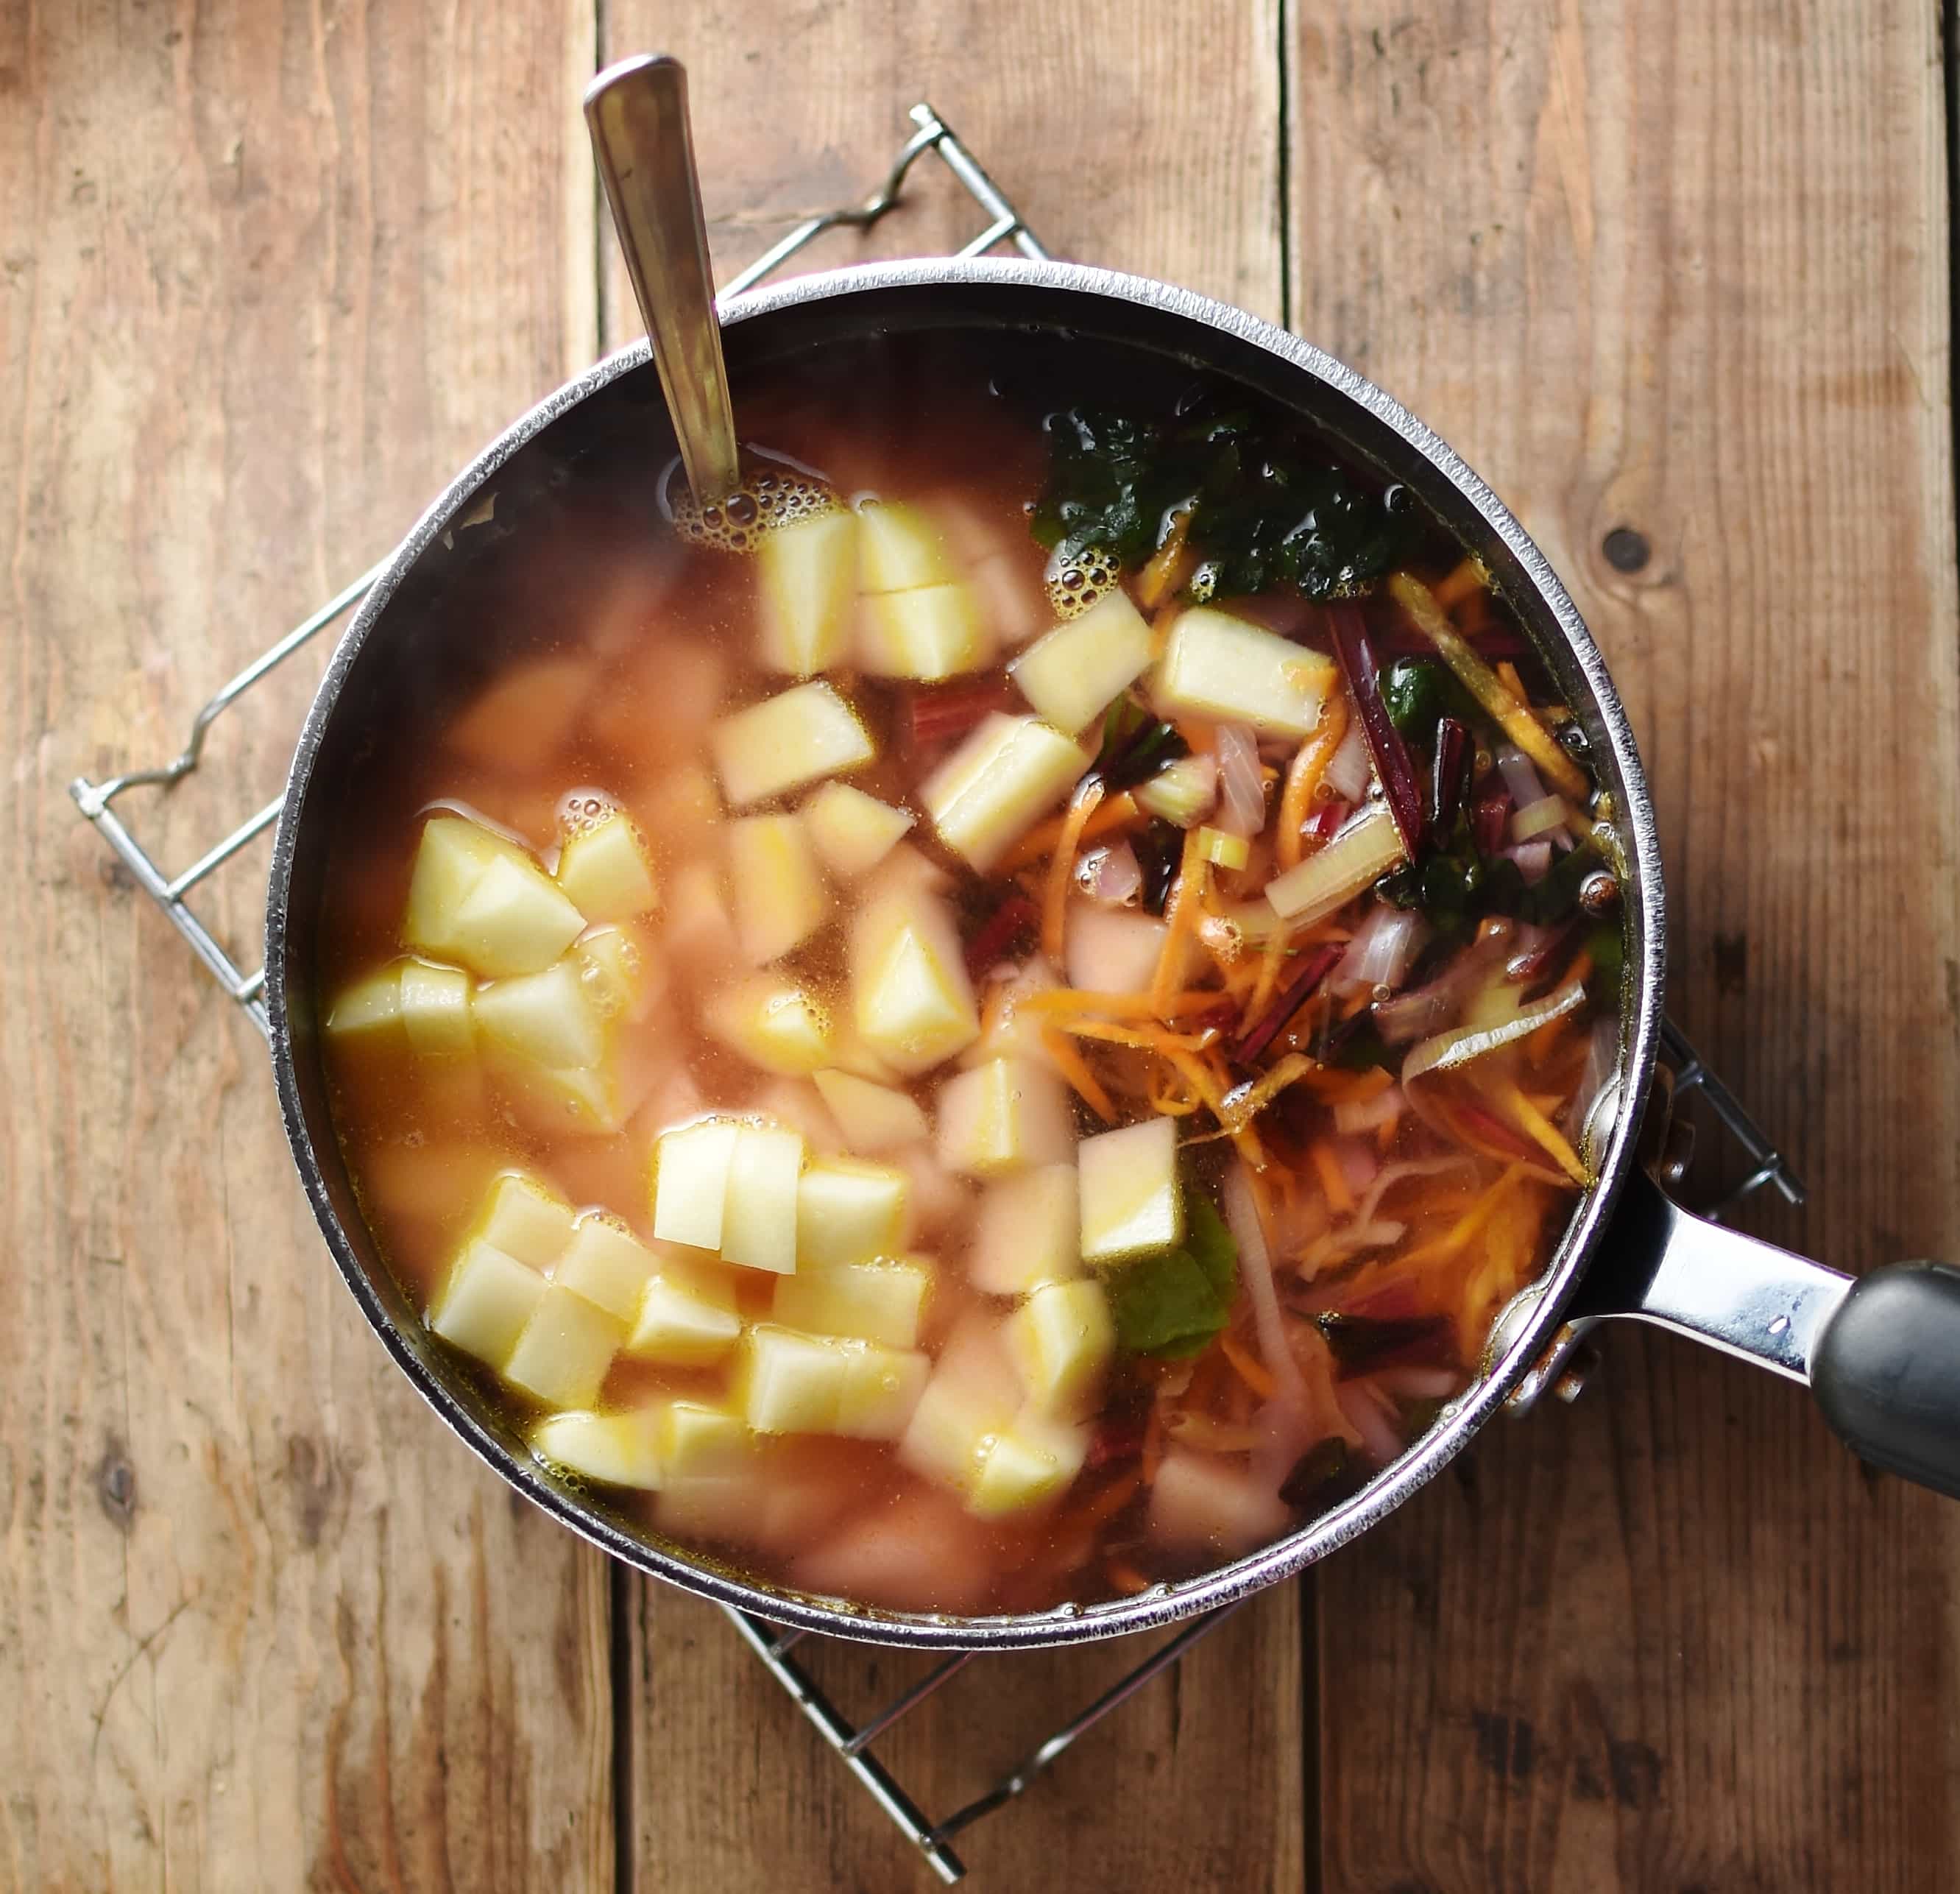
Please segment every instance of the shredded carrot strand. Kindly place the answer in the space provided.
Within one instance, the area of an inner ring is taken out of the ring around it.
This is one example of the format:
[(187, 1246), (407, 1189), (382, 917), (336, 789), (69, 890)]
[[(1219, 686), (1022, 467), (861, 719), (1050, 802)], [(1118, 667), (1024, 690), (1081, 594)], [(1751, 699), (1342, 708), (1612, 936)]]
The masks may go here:
[[(1042, 861), (1050, 855), (1059, 842), (1069, 815), (1051, 818), (1032, 829), (1001, 860), (998, 866), (1002, 871), (1010, 872)], [(1083, 826), (1077, 844), (1099, 838), (1113, 831), (1141, 823), (1143, 813), (1128, 791), (1105, 799)]]
[(1139, 1470), (1133, 1469), (1114, 1479), (1082, 1508), (1077, 1516), (1077, 1524), (1092, 1526), (1099, 1525), (1121, 1510), (1142, 1485), (1142, 1475)]
[(1048, 870), (1045, 886), (1040, 938), (1042, 950), (1057, 967), (1063, 964), (1068, 893), (1084, 829), (1105, 795), (1104, 786), (1099, 778), (1091, 776), (1079, 786), (1064, 817), (1061, 831)]
[(1440, 1237), (1404, 1253), (1395, 1260), (1399, 1266), (1438, 1260), (1456, 1253), (1477, 1236), (1509, 1190), (1526, 1174), (1528, 1167), (1520, 1162), (1511, 1163), (1450, 1229)]
[(1453, 610), (1456, 606), (1488, 586), (1490, 575), (1480, 558), (1472, 554), (1465, 559), (1435, 586), (1433, 592), (1437, 603), (1446, 610)]
[(1178, 877), (1166, 914), (1166, 931), (1150, 992), (1153, 1011), (1161, 1019), (1178, 987), (1185, 962), (1185, 938), (1193, 928), (1201, 908), (1208, 864), (1201, 851), (1198, 829), (1186, 832)]
[(1262, 1401), (1271, 1398), (1277, 1389), (1275, 1380), (1263, 1364), (1248, 1354), (1228, 1335), (1221, 1339), (1220, 1346), (1224, 1356), (1252, 1393)]
[(1275, 846), (1277, 867), (1283, 871), (1297, 865), (1303, 855), (1303, 833), (1311, 803), (1324, 778), (1328, 765), (1346, 737), (1349, 718), (1345, 696), (1337, 691), (1327, 699), (1313, 734), (1297, 749), (1287, 773), (1280, 805)]
[(1186, 542), (1194, 508), (1186, 505), (1175, 514), (1163, 542), (1141, 570), (1137, 581), (1137, 603), (1144, 613), (1153, 613), (1187, 581), (1196, 563), (1195, 552), (1187, 548)]
[(1147, 1590), (1151, 1582), (1128, 1561), (1112, 1557), (1106, 1562), (1106, 1574), (1112, 1588), (1122, 1593), (1133, 1596)]
[(1164, 1078), (1160, 1067), (1154, 1071), (1146, 1093), (1147, 1101), (1161, 1115), (1182, 1117), (1193, 1114), (1201, 1106), (1202, 1100), (1193, 1093), (1177, 1093)]
[(1583, 1188), (1591, 1183), (1590, 1173), (1566, 1138), (1522, 1092), (1514, 1081), (1506, 1080), (1497, 1094), (1521, 1128), (1551, 1157), (1567, 1177)]
[(1114, 1123), (1117, 1114), (1107, 1093), (1077, 1051), (1061, 1033), (1044, 1027), (1040, 1034), (1042, 1045), (1061, 1075), (1102, 1122)]
[(1160, 1010), (1148, 992), (1118, 993), (1080, 988), (1048, 988), (1027, 996), (1021, 1003), (1032, 1011), (1043, 1013), (1090, 1013), (1106, 1019), (1118, 1020), (1172, 1020), (1190, 1014), (1208, 1011), (1220, 1004), (1223, 995), (1214, 990), (1191, 989), (1174, 994)]
[(1061, 1033), (1155, 1052), (1166, 1058), (1200, 1050), (1207, 1042), (1201, 1036), (1176, 1033), (1156, 1024), (1125, 1025), (1095, 1019), (1065, 1019), (1058, 1021), (1055, 1030)]
[(1317, 1141), (1309, 1148), (1309, 1154), (1331, 1208), (1339, 1216), (1352, 1213), (1357, 1203), (1330, 1144), (1325, 1139)]

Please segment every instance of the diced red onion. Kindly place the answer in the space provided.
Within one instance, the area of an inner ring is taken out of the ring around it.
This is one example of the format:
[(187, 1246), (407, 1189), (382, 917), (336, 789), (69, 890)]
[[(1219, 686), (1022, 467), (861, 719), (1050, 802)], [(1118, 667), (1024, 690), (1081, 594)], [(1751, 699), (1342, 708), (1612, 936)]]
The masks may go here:
[(1373, 1386), (1371, 1377), (1336, 1382), (1334, 1394), (1344, 1417), (1360, 1436), (1362, 1450), (1379, 1465), (1386, 1466), (1399, 1457), (1405, 1444), (1383, 1399)]
[(1503, 858), (1515, 862), (1526, 886), (1535, 885), (1549, 872), (1553, 851), (1551, 840), (1541, 839), (1507, 847), (1500, 852)]
[(1373, 772), (1362, 721), (1357, 716), (1351, 718), (1344, 737), (1326, 766), (1322, 781), (1334, 797), (1351, 804), (1366, 794)]
[(1472, 992), (1484, 980), (1496, 963), (1509, 957), (1515, 934), (1513, 926), (1487, 925), (1475, 941), (1460, 951), (1436, 978), (1420, 988), (1376, 1005), (1373, 1011), (1376, 1030), (1386, 1044), (1407, 1044), (1443, 1030), (1455, 1023)]
[(1432, 929), (1418, 910), (1402, 909), (1385, 902), (1374, 906), (1354, 936), (1330, 980), (1331, 989), (1338, 994), (1400, 988), (1431, 936)]
[(1391, 1086), (1367, 1099), (1341, 1099), (1333, 1106), (1333, 1119), (1337, 1130), (1344, 1134), (1356, 1135), (1377, 1131), (1382, 1124), (1392, 1122), (1401, 1116), (1405, 1102), (1398, 1086)]
[(1521, 804), (1512, 815), (1509, 829), (1513, 842), (1522, 845), (1542, 836), (1548, 837), (1567, 827), (1569, 810), (1563, 798), (1555, 794), (1541, 797), (1532, 803)]
[(1335, 1140), (1332, 1147), (1338, 1167), (1349, 1191), (1358, 1198), (1367, 1192), (1381, 1168), (1379, 1159), (1370, 1142), (1359, 1138), (1344, 1136)]
[(1454, 1369), (1432, 1366), (1409, 1365), (1379, 1370), (1373, 1377), (1378, 1388), (1392, 1398), (1408, 1401), (1446, 1400), (1457, 1392), (1464, 1377)]
[(1305, 832), (1324, 842), (1330, 840), (1344, 826), (1352, 806), (1344, 799), (1337, 797), (1319, 803), (1304, 826)]
[(1093, 851), (1083, 857), (1077, 869), (1078, 884), (1091, 899), (1109, 906), (1128, 906), (1138, 899), (1142, 890), (1142, 875), (1140, 864), (1130, 842), (1125, 840)]
[(1534, 766), (1516, 746), (1507, 743), (1495, 752), (1494, 761), (1516, 804), (1521, 809), (1544, 799), (1547, 793)]
[(1242, 1163), (1234, 1161), (1226, 1176), (1223, 1193), (1226, 1220), (1237, 1247), (1239, 1272), (1252, 1303), (1263, 1361), (1275, 1381), (1274, 1401), (1298, 1418), (1306, 1415), (1308, 1405), (1305, 1383), (1287, 1342), (1284, 1323), (1272, 1275), (1271, 1260), (1249, 1179)]
[(1227, 834), (1249, 837), (1259, 832), (1266, 821), (1265, 788), (1260, 769), (1257, 734), (1248, 724), (1227, 722), (1217, 728), (1215, 747), (1219, 767), (1219, 802), (1212, 824)]

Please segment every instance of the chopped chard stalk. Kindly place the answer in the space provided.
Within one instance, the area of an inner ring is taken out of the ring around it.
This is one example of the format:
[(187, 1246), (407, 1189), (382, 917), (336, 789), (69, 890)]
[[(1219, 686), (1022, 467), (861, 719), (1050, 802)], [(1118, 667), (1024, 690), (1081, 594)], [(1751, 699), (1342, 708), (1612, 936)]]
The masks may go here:
[(1421, 841), (1423, 798), (1408, 749), (1390, 717), (1382, 693), (1376, 660), (1358, 608), (1348, 603), (1330, 607), (1328, 616), (1335, 654), (1350, 696), (1357, 708), (1373, 764), (1407, 855), (1413, 859)]

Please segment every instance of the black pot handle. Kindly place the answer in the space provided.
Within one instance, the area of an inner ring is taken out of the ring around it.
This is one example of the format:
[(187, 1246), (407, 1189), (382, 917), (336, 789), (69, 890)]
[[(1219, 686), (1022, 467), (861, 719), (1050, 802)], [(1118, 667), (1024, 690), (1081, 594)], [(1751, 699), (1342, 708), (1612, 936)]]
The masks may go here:
[(1641, 1320), (1720, 1348), (1810, 1386), (1827, 1421), (1851, 1449), (1871, 1464), (1960, 1498), (1960, 1269), (1925, 1262), (1887, 1265), (1857, 1279), (1682, 1211), (1643, 1170), (1635, 1170), (1576, 1298), (1570, 1317), (1577, 1326), (1615, 1317)]

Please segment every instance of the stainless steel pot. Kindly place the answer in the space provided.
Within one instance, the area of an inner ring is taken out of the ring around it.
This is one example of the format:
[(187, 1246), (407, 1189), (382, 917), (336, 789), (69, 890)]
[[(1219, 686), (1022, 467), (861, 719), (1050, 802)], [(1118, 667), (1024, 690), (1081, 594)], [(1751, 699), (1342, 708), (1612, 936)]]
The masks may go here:
[[(584, 455), (625, 443), (657, 463), (674, 450), (644, 341), (565, 386), (501, 434), (430, 508), (388, 563), (335, 652), (303, 731), (276, 837), (267, 917), (267, 993), (277, 1088), (291, 1151), (326, 1243), (369, 1323), (438, 1415), (520, 1492), (618, 1558), (700, 1593), (789, 1625), (883, 1642), (953, 1647), (1053, 1644), (1165, 1625), (1295, 1574), (1380, 1520), (1452, 1458), (1542, 1360), (1600, 1318), (1628, 1316), (1675, 1329), (1812, 1384), (1833, 1425), (1866, 1457), (1948, 1492), (1960, 1492), (1960, 1272), (1923, 1265), (1892, 1265), (1859, 1281), (1686, 1214), (1669, 1203), (1638, 1164), (1640, 1110), (1622, 1109), (1599, 1144), (1601, 1180), (1576, 1208), (1547, 1272), (1500, 1319), (1481, 1377), (1405, 1456), (1349, 1502), (1272, 1545), (1197, 1579), (1109, 1603), (1014, 1616), (953, 1618), (835, 1605), (775, 1588), (663, 1541), (590, 1493), (573, 1491), (536, 1462), (508, 1421), (433, 1340), (382, 1261), (359, 1213), (330, 1121), (322, 1071), (313, 970), (336, 790), (358, 768), (371, 731), (400, 714), (387, 689), (391, 656), (425, 632), (473, 556), (471, 535), (455, 530), (494, 492), (498, 520), (520, 533), (527, 504)], [(784, 354), (874, 332), (1053, 328), (1230, 377), (1306, 416), (1390, 479), (1409, 484), (1465, 545), (1484, 558), (1579, 718), (1624, 841), (1628, 946), (1618, 1096), (1644, 1102), (1654, 1073), (1664, 972), (1663, 887), (1651, 806), (1632, 734), (1599, 650), (1545, 557), (1479, 478), (1390, 397), (1319, 350), (1238, 310), (1153, 282), (1062, 264), (982, 259), (867, 266), (805, 278), (735, 299), (723, 311), (732, 383)]]

